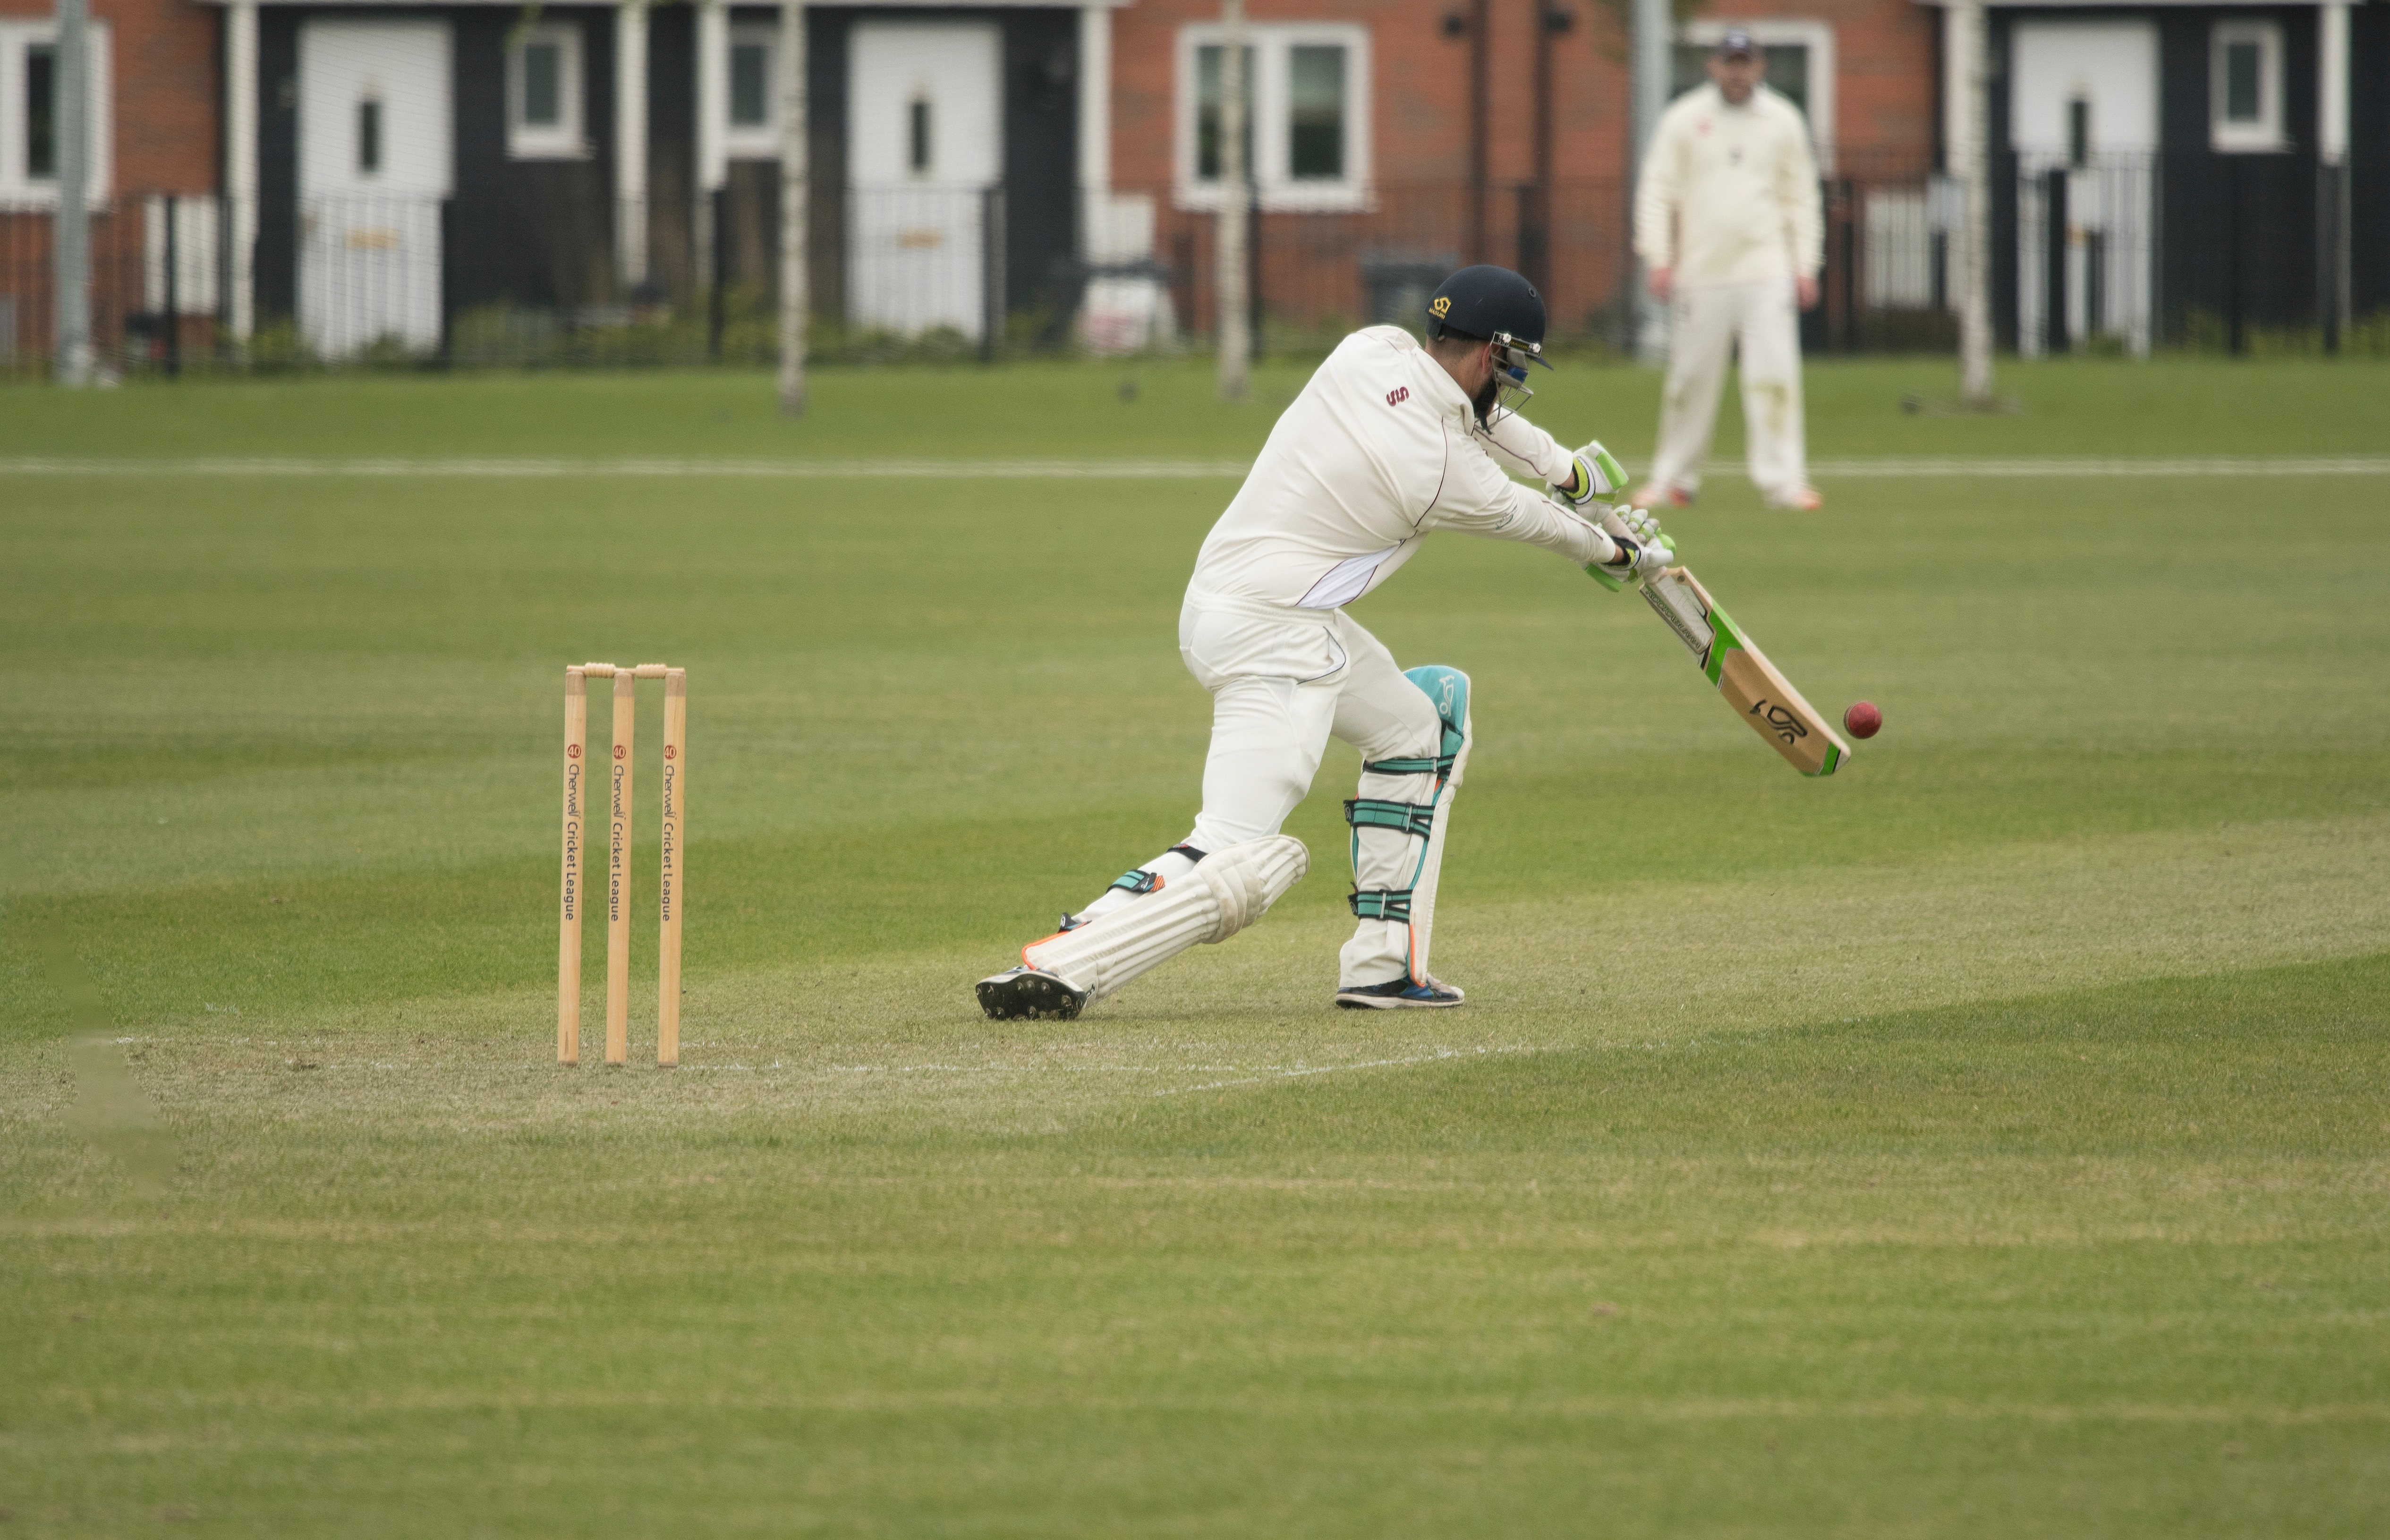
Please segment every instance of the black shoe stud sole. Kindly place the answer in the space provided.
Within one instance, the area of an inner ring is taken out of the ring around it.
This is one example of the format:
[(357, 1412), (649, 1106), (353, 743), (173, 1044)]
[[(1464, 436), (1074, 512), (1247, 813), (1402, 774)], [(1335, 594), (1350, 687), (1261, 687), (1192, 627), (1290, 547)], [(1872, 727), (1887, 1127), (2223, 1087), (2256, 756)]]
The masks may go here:
[(1029, 971), (1000, 975), (983, 981), (976, 985), (977, 997), (987, 1018), (996, 1020), (1074, 1020), (1086, 1005), (1086, 996), (1052, 976)]

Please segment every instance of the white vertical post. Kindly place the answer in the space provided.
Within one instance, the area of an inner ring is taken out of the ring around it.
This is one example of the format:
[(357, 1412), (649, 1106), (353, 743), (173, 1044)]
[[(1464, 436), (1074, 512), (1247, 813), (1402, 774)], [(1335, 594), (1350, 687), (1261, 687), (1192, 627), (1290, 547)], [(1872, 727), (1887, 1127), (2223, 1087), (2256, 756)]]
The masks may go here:
[(1078, 186), (1082, 260), (1098, 263), (1113, 258), (1110, 220), (1111, 41), (1110, 6), (1101, 3), (1082, 4), (1078, 13), (1078, 67), (1076, 179)]
[(225, 251), (227, 323), (234, 342), (248, 343), (255, 328), (254, 262), (258, 212), (258, 12), (256, 0), (234, 0), (225, 12)]
[[(1640, 170), (1668, 101), (1674, 35), (1670, 0), (1634, 0), (1633, 75), (1634, 178), (1639, 183)], [(1637, 318), (1636, 343), (1638, 355), (1647, 365), (1663, 366), (1667, 357), (1669, 317), (1667, 307), (1651, 294), (1640, 261), (1630, 263)]]
[(1994, 381), (1989, 296), (1990, 268), (1990, 165), (1986, 11), (1982, 0), (1956, 0), (1945, 12), (1946, 92), (1956, 87), (1956, 106), (1947, 105), (1950, 174), (1960, 184), (1963, 199), (1960, 327), (1961, 398), (1970, 405), (1985, 408), (1993, 402)]
[(810, 177), (809, 171), (806, 15), (802, 0), (783, 0), (780, 12), (779, 106), (781, 174), (779, 360), (778, 384), (779, 404), (784, 416), (803, 416), (806, 405), (806, 359), (810, 302), (808, 252)]
[(1217, 308), (1217, 390), (1223, 399), (1243, 399), (1248, 390), (1250, 347), (1247, 279), (1250, 190), (1244, 142), (1249, 94), (1244, 71), (1246, 38), (1244, 0), (1223, 0), (1221, 39), (1221, 97), (1219, 117), (1221, 203), (1215, 246), (1215, 290)]
[(58, 199), (54, 236), (54, 261), (57, 379), (68, 387), (89, 384), (92, 373), (89, 218), (90, 149), (90, 58), (87, 0), (57, 0), (57, 37), (54, 70), (56, 163)]
[(626, 288), (641, 284), (648, 278), (648, 194), (649, 190), (648, 50), (649, 15), (647, 0), (620, 0), (615, 10), (615, 90), (614, 94), (615, 238), (619, 278)]
[(2351, 186), (2348, 170), (2350, 58), (2349, 0), (2327, 0), (2320, 7), (2319, 62), (2319, 148), (2328, 204), (2320, 212), (2327, 243), (2323, 255), (2324, 292), (2321, 297), (2326, 337), (2337, 349), (2341, 331), (2349, 321)]
[(2324, 163), (2336, 166), (2345, 160), (2349, 134), (2350, 16), (2348, 0), (2326, 0), (2320, 6), (2320, 32), (2319, 55), (2319, 153)]
[(713, 250), (721, 233), (714, 228), (715, 193), (726, 181), (726, 144), (728, 51), (727, 12), (722, 0), (698, 0), (695, 29), (696, 144), (696, 179), (697, 283), (701, 289), (712, 286), (715, 265)]

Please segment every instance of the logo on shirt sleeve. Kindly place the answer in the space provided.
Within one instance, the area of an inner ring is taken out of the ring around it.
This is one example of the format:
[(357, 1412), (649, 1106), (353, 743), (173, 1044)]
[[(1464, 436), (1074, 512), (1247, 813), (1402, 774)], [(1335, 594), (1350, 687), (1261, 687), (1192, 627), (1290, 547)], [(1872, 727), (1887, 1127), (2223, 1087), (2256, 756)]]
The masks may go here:
[(1410, 393), (1407, 386), (1397, 388), (1388, 392), (1385, 399), (1390, 406), (1397, 405), (1407, 400)]

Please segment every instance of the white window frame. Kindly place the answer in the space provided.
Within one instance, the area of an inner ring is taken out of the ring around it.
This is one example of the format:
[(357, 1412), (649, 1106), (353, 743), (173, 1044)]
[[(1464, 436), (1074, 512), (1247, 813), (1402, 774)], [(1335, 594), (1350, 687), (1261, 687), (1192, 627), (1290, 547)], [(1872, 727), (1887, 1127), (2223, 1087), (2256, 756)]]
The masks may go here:
[[(2262, 153), (2285, 151), (2291, 148), (2284, 127), (2285, 58), (2281, 24), (2272, 19), (2218, 21), (2211, 30), (2210, 112), (2211, 148), (2222, 153)], [(2255, 123), (2236, 123), (2226, 121), (2228, 49), (2230, 45), (2255, 43), (2259, 46), (2259, 115)]]
[[(585, 129), (584, 95), (585, 69), (582, 26), (572, 21), (542, 21), (523, 28), (509, 39), (507, 56), (508, 152), (510, 159), (534, 160), (587, 159), (592, 151)], [(550, 126), (525, 122), (526, 91), (523, 65), (528, 49), (534, 44), (555, 45), (559, 51), (559, 123)]]
[[(1251, 23), (1244, 31), (1255, 62), (1249, 92), (1255, 165), (1250, 168), (1259, 206), (1266, 211), (1347, 212), (1366, 209), (1372, 203), (1372, 63), (1369, 28), (1361, 22)], [(1345, 165), (1342, 178), (1295, 180), (1291, 174), (1291, 49), (1304, 45), (1331, 45), (1346, 49)], [(1222, 43), (1222, 28), (1212, 22), (1180, 27), (1174, 63), (1174, 130), (1175, 202), (1184, 210), (1217, 210), (1225, 203), (1225, 190), (1219, 179), (1198, 179), (1198, 50)]]
[[(726, 30), (722, 65), (721, 128), (726, 159), (777, 160), (780, 154), (779, 29), (776, 23), (735, 22)], [(739, 125), (732, 121), (733, 80), (732, 63), (737, 47), (761, 45), (765, 51), (765, 122), (761, 125)]]
[(1833, 25), (1826, 20), (1780, 18), (1729, 19), (1704, 18), (1687, 20), (1678, 27), (1680, 42), (1715, 48), (1729, 27), (1741, 28), (1757, 46), (1802, 46), (1807, 55), (1806, 107), (1805, 114), (1819, 174), (1831, 176), (1835, 169), (1838, 51)]
[[(32, 179), (28, 173), (29, 141), (25, 122), (28, 50), (38, 44), (55, 45), (58, 26), (51, 17), (0, 19), (0, 206), (25, 209), (56, 208), (59, 198), (56, 178)], [(112, 57), (110, 23), (96, 19), (87, 23), (89, 159), (87, 201), (96, 209), (112, 195)]]

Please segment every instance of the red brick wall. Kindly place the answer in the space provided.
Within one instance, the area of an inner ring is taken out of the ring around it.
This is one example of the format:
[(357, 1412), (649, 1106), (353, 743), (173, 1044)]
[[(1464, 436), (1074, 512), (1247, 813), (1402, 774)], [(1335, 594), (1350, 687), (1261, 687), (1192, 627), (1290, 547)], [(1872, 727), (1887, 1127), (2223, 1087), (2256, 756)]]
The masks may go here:
[[(1372, 29), (1374, 171), (1380, 184), (1455, 180), (1468, 175), (1471, 45), (1467, 36), (1446, 36), (1442, 22), (1447, 14), (1471, 15), (1471, 0), (1250, 0), (1248, 14), (1254, 22), (1309, 20), (1365, 22)], [(1184, 24), (1217, 20), (1216, 0), (1139, 0), (1114, 14), (1113, 176), (1119, 186), (1167, 185), (1172, 173), (1173, 73), (1177, 30)], [(1575, 19), (1572, 32), (1555, 38), (1554, 102), (1558, 170), (1561, 178), (1614, 177), (1622, 170), (1627, 119), (1622, 45), (1608, 32), (1607, 13), (1583, 0), (1561, 0)], [(1523, 180), (1533, 173), (1534, 6), (1530, 0), (1494, 0), (1491, 33), (1490, 169), (1496, 182)]]
[(1835, 139), (1848, 174), (1919, 174), (1931, 167), (1935, 137), (1938, 96), (1935, 12), (1913, 0), (1722, 0), (1703, 13), (1703, 19), (1782, 18), (1826, 21), (1833, 26), (1837, 49)]
[[(114, 70), (112, 85), (113, 189), (119, 196), (152, 191), (197, 192), (214, 190), (220, 182), (220, 8), (188, 0), (93, 0), (93, 15), (109, 23)], [(0, 17), (46, 17), (54, 12), (48, 0), (0, 0)]]
[[(1330, 20), (1367, 22), (1373, 32), (1375, 176), (1380, 184), (1459, 179), (1469, 173), (1470, 42), (1442, 30), (1446, 14), (1471, 15), (1471, 0), (1250, 0), (1253, 21)], [(1835, 28), (1837, 53), (1835, 139), (1844, 152), (1869, 159), (1912, 156), (1922, 165), (1932, 156), (1936, 106), (1934, 13), (1912, 0), (1721, 0), (1701, 14), (1713, 19), (1778, 17), (1827, 21)], [(1571, 31), (1543, 40), (1553, 50), (1555, 160), (1560, 180), (1614, 179), (1628, 173), (1632, 90), (1625, 68), (1628, 48), (1609, 7), (1587, 0), (1557, 0), (1574, 19)], [(1217, 19), (1217, 0), (1137, 0), (1114, 15), (1113, 166), (1116, 185), (1160, 186), (1171, 178), (1175, 38), (1181, 24)], [(1489, 170), (1497, 184), (1531, 177), (1536, 0), (1495, 0), (1491, 6), (1492, 109), (1489, 115)]]

